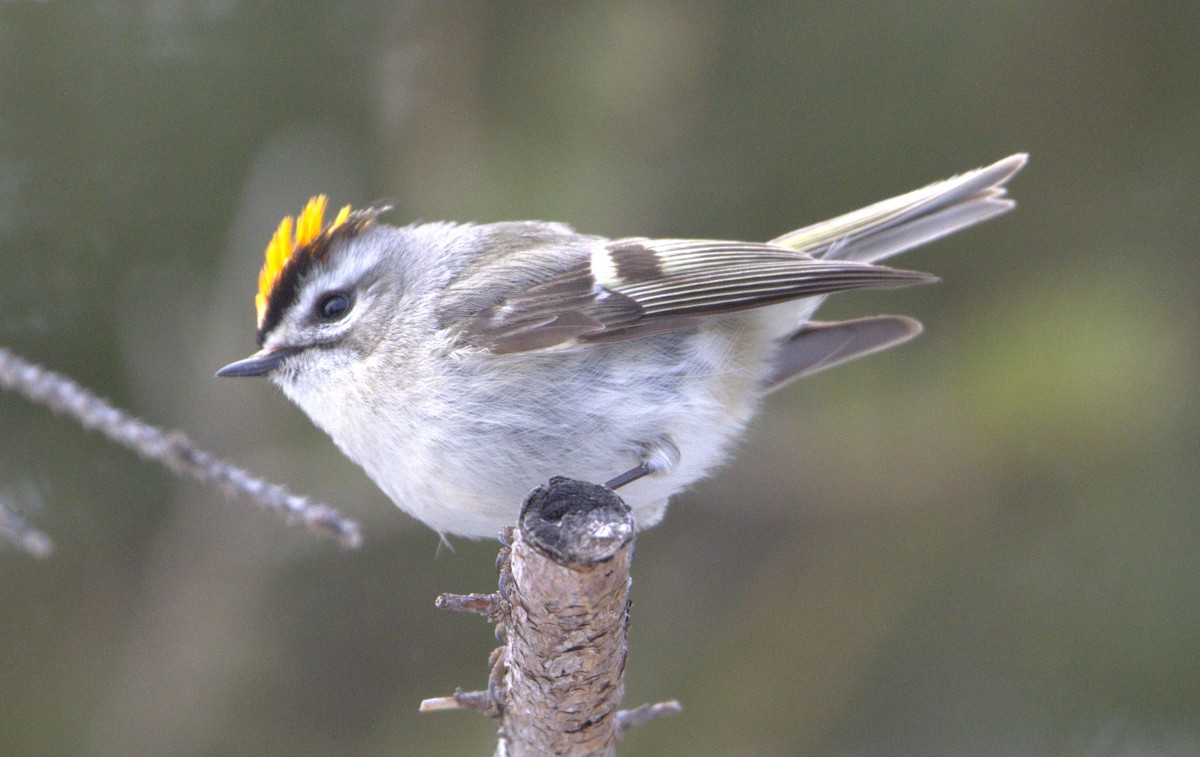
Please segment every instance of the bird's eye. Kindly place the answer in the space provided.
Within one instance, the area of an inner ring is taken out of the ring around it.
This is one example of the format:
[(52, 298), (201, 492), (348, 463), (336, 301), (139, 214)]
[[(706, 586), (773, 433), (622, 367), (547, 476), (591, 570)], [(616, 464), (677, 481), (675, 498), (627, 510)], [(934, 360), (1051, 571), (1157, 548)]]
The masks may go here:
[(350, 297), (344, 292), (333, 292), (324, 295), (317, 301), (315, 310), (321, 320), (332, 322), (341, 319), (349, 312), (351, 305)]

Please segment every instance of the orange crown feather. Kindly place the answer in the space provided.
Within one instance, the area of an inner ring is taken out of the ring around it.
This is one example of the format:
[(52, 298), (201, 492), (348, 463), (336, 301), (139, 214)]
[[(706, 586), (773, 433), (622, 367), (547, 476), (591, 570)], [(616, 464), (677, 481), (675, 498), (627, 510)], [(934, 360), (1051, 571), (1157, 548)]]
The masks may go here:
[(295, 219), (291, 216), (284, 217), (266, 248), (264, 265), (260, 272), (258, 292), (255, 299), (258, 326), (262, 327), (266, 314), (270, 294), (276, 285), (285, 266), (297, 251), (311, 244), (323, 235), (329, 235), (351, 217), (351, 208), (348, 204), (340, 210), (328, 226), (324, 226), (324, 217), (329, 199), (324, 195), (318, 195), (311, 198), (303, 210)]

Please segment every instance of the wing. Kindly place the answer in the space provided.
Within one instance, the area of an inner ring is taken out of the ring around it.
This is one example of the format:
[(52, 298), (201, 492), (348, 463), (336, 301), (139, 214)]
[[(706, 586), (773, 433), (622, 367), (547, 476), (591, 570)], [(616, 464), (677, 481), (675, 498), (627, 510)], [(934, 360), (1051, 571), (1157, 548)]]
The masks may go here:
[(922, 329), (921, 324), (914, 319), (902, 316), (883, 315), (839, 322), (809, 322), (793, 335), (781, 343), (775, 357), (772, 373), (764, 383), (764, 390), (771, 393), (797, 379), (853, 359), (900, 344), (918, 335)]
[(806, 254), (770, 244), (685, 240), (652, 240), (639, 238), (596, 243), (592, 253), (567, 269), (465, 319), (461, 327), (467, 342), (499, 354), (550, 348), (576, 342), (599, 342), (631, 339), (682, 328), (698, 318), (750, 309), (788, 300), (859, 288), (903, 286), (937, 280), (930, 275), (853, 261), (820, 260)]
[[(500, 353), (543, 349), (570, 344), (626, 340), (686, 327), (698, 318), (857, 288), (901, 286), (937, 280), (929, 275), (874, 265), (877, 261), (996, 216), (1015, 206), (1005, 195), (1004, 184), (1026, 163), (1026, 155), (1017, 154), (991, 165), (784, 235), (767, 244), (710, 241), (629, 239), (610, 242), (596, 239), (576, 250), (576, 263), (553, 270), (516, 290), (473, 309), (456, 320), (467, 342)], [(553, 260), (563, 260), (561, 248)], [(541, 265), (521, 269), (528, 273)]]

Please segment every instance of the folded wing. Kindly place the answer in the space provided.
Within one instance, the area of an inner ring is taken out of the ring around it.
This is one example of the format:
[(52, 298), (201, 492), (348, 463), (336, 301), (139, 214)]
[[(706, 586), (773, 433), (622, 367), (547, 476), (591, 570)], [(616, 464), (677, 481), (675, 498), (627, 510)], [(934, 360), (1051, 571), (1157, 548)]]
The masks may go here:
[(858, 288), (903, 286), (934, 281), (934, 276), (853, 261), (818, 260), (806, 254), (769, 244), (687, 240), (638, 239), (619, 240), (600, 245), (577, 265), (472, 316), (464, 326), (466, 337), (472, 344), (500, 353), (545, 349), (573, 342), (602, 342), (638, 338), (684, 327), (697, 318), (750, 309), (790, 300)]

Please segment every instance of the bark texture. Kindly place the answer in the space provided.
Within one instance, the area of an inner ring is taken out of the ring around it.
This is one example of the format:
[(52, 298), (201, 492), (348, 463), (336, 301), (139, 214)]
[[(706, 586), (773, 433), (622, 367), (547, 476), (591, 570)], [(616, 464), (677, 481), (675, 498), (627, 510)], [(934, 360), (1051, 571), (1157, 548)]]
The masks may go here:
[(511, 757), (538, 755), (615, 755), (619, 735), (618, 710), (623, 694), (623, 675), (626, 661), (630, 570), (636, 526), (629, 509), (619, 497), (602, 487), (557, 477), (527, 498), (511, 548), (511, 578), (504, 588), (509, 603), (501, 737), (498, 753)]

